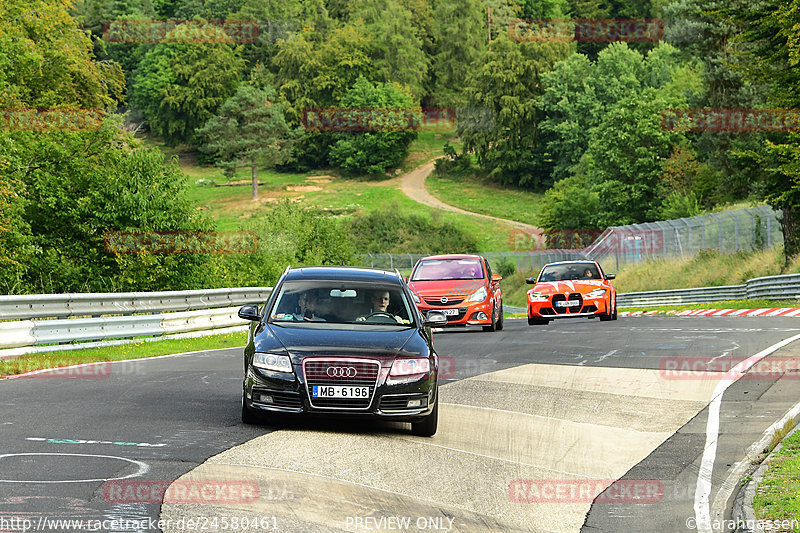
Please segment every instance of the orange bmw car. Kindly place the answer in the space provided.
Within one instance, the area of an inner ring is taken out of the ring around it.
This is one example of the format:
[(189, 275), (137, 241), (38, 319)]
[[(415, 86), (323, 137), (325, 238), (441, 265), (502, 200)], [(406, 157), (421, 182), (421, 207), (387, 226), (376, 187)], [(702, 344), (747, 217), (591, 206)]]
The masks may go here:
[(448, 317), (447, 325), (481, 325), (484, 331), (494, 331), (503, 329), (503, 307), (501, 290), (499, 283), (502, 277), (492, 273), (489, 262), (484, 257), (476, 255), (439, 255), (421, 258), (416, 264), (408, 281), (409, 286), (415, 296), (415, 303), (424, 317), (431, 310), (441, 311)]
[(527, 292), (527, 312), (529, 325), (545, 325), (554, 319), (579, 317), (590, 318), (599, 317), (601, 321), (617, 320), (616, 291), (610, 281), (615, 278), (615, 274), (605, 274), (597, 261), (567, 261), (546, 264), (537, 278), (528, 278), (525, 282), (536, 285)]

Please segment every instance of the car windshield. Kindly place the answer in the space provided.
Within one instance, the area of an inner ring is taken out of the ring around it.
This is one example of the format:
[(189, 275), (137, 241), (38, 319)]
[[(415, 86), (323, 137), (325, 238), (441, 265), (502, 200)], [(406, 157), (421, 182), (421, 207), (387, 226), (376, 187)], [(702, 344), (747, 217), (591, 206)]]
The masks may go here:
[(407, 327), (413, 323), (412, 308), (403, 290), (397, 286), (354, 283), (343, 281), (303, 281), (284, 283), (270, 312), (269, 321), (273, 323), (325, 322), (350, 325), (354, 327), (379, 324)]
[(452, 279), (460, 280), (467, 279), (484, 279), (483, 268), (479, 259), (474, 259), (464, 258), (461, 259), (424, 260), (417, 267), (412, 276), (411, 281), (451, 280)]
[(570, 263), (566, 264), (548, 265), (543, 268), (538, 281), (542, 282), (568, 280), (592, 280), (601, 279), (597, 265), (590, 263)]

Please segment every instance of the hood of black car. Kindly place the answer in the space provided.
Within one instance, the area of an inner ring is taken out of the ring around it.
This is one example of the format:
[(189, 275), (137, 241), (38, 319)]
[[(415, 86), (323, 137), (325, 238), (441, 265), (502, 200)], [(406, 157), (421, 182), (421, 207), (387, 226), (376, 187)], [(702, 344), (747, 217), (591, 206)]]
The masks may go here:
[[(295, 363), (299, 363), (299, 359), (310, 356), (336, 355), (341, 356), (372, 356), (395, 357), (404, 349), (410, 338), (418, 332), (415, 328), (398, 329), (378, 328), (371, 328), (367, 326), (364, 330), (344, 329), (335, 329), (327, 327), (315, 328), (271, 325), (267, 327), (272, 334), (288, 351)], [(256, 341), (256, 350), (260, 350), (259, 343)], [(408, 355), (420, 355), (417, 353), (409, 353)]]

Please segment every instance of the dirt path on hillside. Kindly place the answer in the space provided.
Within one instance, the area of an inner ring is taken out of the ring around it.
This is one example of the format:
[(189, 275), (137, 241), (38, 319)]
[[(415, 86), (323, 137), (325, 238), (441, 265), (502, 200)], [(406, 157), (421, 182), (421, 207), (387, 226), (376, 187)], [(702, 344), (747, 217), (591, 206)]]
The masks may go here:
[(400, 186), (403, 193), (414, 201), (428, 206), (445, 210), (484, 218), (505, 223), (523, 231), (540, 236), (542, 232), (541, 228), (536, 227), (532, 225), (488, 215), (470, 212), (443, 202), (429, 193), (425, 187), (425, 181), (427, 177), (434, 169), (434, 160), (418, 167), (400, 178)]

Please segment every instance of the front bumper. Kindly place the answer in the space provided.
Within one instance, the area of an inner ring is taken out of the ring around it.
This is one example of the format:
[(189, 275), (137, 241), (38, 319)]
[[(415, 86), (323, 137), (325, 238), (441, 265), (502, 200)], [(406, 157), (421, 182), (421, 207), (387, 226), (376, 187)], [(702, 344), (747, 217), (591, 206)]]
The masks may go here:
[(448, 320), (447, 326), (464, 325), (491, 325), (492, 321), (492, 300), (482, 302), (469, 304), (463, 303), (451, 306), (434, 306), (423, 302), (416, 305), (424, 317), (430, 311), (444, 311), (448, 309), (457, 309), (458, 315), (446, 315)]
[[(315, 405), (310, 396), (303, 367), (295, 365), (293, 374), (265, 371), (249, 366), (243, 385), (245, 402), (248, 408), (261, 411), (299, 415), (336, 415), (376, 417), (398, 421), (416, 421), (430, 414), (436, 401), (436, 369), (422, 376), (413, 376), (409, 378), (388, 378), (389, 368), (381, 367), (375, 385), (371, 389), (371, 397), (364, 408), (348, 406), (336, 407), (336, 400), (326, 399), (325, 406)], [(408, 407), (409, 401), (423, 404), (416, 407)]]
[(541, 301), (528, 301), (528, 318), (556, 319), (586, 317), (591, 317), (609, 313), (609, 307), (607, 299), (601, 298), (597, 298), (581, 300), (581, 305), (577, 307), (565, 308), (554, 308), (552, 297), (547, 300)]

